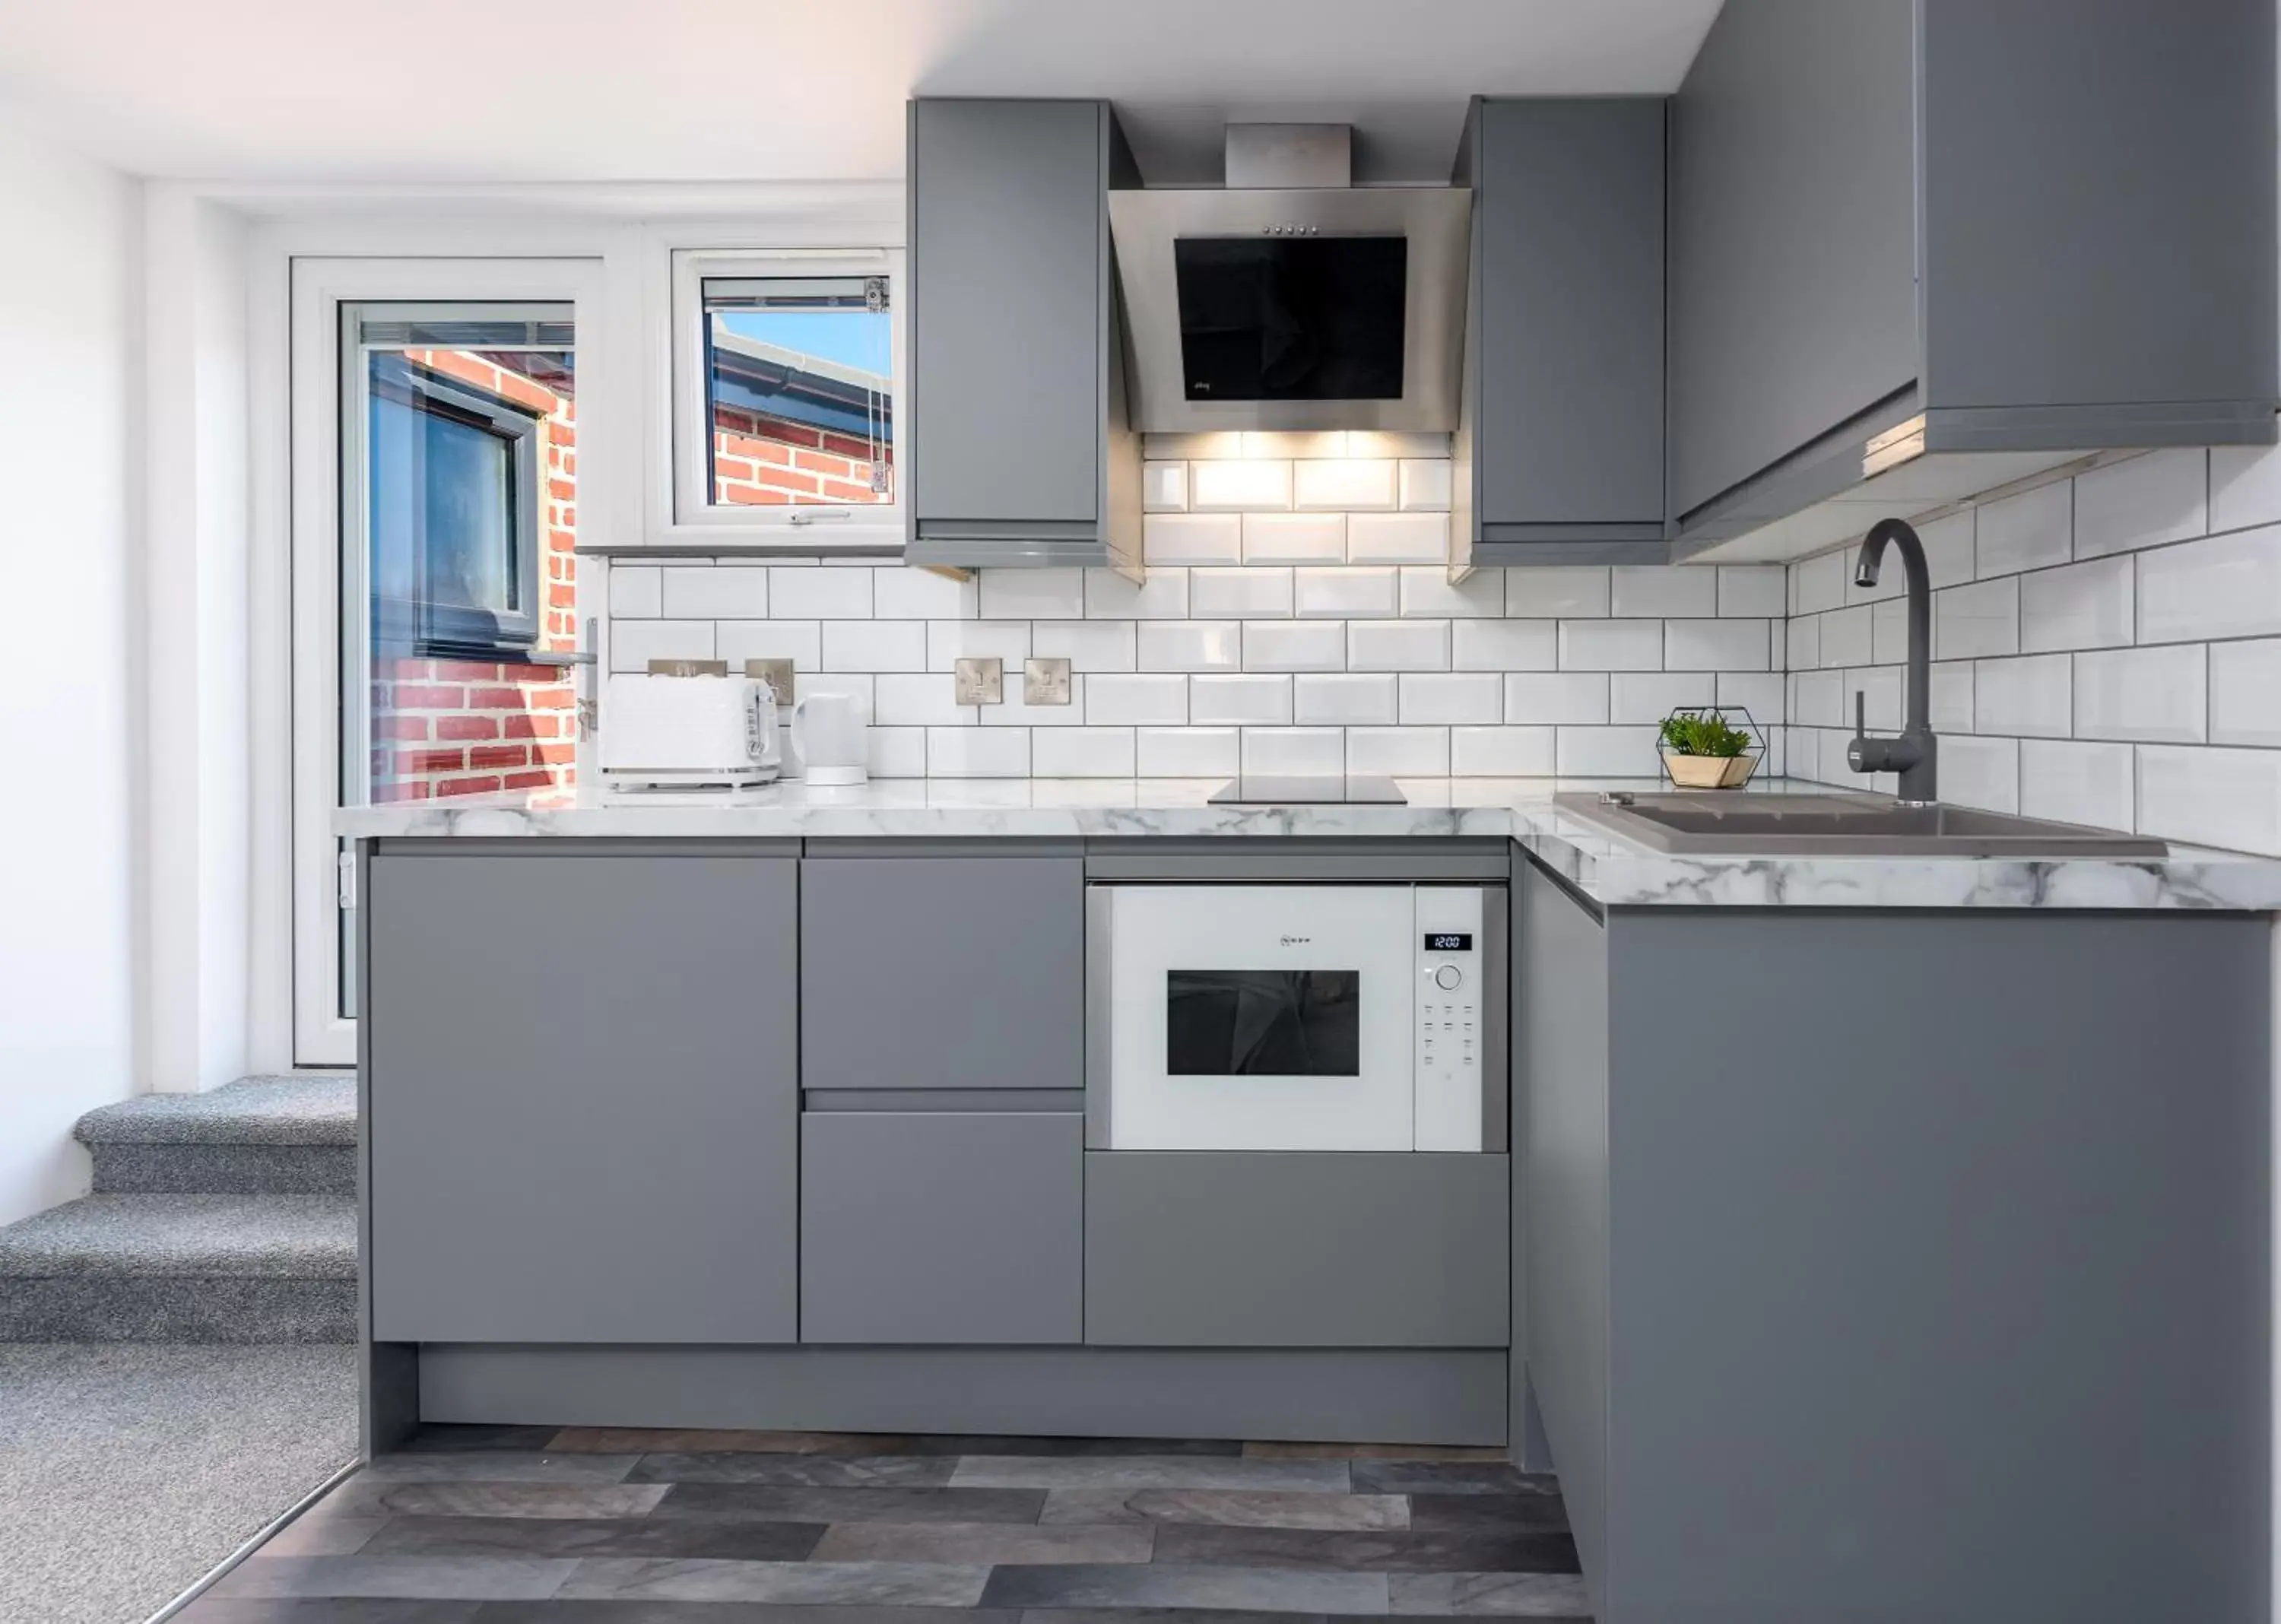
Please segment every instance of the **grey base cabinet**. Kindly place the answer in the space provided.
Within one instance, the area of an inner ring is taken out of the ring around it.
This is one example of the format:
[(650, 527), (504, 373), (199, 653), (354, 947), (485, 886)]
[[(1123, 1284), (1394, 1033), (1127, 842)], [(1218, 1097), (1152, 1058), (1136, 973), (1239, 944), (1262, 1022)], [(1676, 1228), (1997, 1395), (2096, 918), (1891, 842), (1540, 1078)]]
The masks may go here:
[(1095, 1345), (1144, 1347), (1504, 1348), (1510, 1341), (1509, 1157), (1498, 1155), (1103, 1151), (1086, 1156), (1086, 1341)]
[(1076, 1344), (1082, 1331), (1082, 1116), (1073, 1112), (919, 1112), (857, 1110), (808, 1113), (802, 1119), (801, 1340), (813, 1344)]
[(398, 850), (385, 845), (367, 862), (363, 1048), (371, 1334), (377, 1343), (773, 1343), (795, 1340), (797, 1300), (796, 860), (705, 847), (630, 853), (522, 840), (513, 852), (459, 841)]
[(1601, 1624), (2012, 1624), (2020, 1620), (2266, 1624), (2270, 1543), (2270, 922), (2260, 916), (2044, 910), (1589, 909), (1535, 867), (1517, 878), (1518, 1075), (1525, 1125), (1526, 1376), (1535, 1392)]

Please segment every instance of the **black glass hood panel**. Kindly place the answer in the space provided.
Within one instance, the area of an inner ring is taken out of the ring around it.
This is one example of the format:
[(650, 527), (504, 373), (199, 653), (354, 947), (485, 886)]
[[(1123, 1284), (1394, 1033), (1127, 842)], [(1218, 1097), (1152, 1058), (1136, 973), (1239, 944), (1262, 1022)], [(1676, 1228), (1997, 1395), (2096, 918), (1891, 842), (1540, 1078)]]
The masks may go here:
[(1408, 244), (1399, 236), (1295, 237), (1176, 237), (1173, 246), (1186, 395), (1191, 401), (1399, 399), (1403, 394)]

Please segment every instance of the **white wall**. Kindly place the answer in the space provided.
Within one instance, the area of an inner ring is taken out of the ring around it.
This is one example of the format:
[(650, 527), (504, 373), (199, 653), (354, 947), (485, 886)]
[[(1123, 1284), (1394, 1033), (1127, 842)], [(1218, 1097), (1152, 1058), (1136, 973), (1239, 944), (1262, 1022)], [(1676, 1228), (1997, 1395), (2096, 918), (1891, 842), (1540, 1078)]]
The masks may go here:
[(134, 305), (140, 189), (126, 177), (68, 154), (18, 126), (0, 121), (0, 204), (5, 204), (7, 246), (0, 254), (0, 534), (10, 594), (0, 640), (0, 754), (8, 763), (9, 792), (0, 800), (0, 1223), (84, 1191), (87, 1164), (67, 1133), (78, 1114), (135, 1091), (134, 767), (130, 563), (138, 411), (130, 381), (139, 319)]

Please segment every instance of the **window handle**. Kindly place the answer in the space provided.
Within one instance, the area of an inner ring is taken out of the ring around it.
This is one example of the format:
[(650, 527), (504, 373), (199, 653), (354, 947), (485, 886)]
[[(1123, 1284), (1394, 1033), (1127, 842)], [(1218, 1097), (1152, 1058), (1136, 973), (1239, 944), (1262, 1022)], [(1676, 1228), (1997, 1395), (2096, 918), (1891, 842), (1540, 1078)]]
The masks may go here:
[(789, 522), (794, 527), (802, 527), (825, 522), (845, 522), (852, 518), (852, 510), (846, 508), (797, 509), (790, 516)]

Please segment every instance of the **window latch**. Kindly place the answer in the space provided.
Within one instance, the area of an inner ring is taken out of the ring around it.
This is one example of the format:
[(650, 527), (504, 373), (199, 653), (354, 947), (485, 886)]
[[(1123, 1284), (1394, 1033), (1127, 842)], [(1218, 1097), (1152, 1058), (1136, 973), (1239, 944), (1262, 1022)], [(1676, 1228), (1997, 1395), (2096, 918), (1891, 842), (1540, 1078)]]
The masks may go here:
[(852, 516), (851, 510), (844, 508), (804, 508), (796, 510), (790, 515), (789, 523), (796, 527), (804, 527), (820, 522), (847, 522)]
[(867, 313), (875, 314), (884, 313), (888, 307), (888, 280), (883, 276), (869, 276), (864, 279), (864, 295)]
[(356, 859), (353, 851), (344, 849), (336, 853), (336, 900), (338, 908), (344, 911), (353, 911), (357, 906)]

